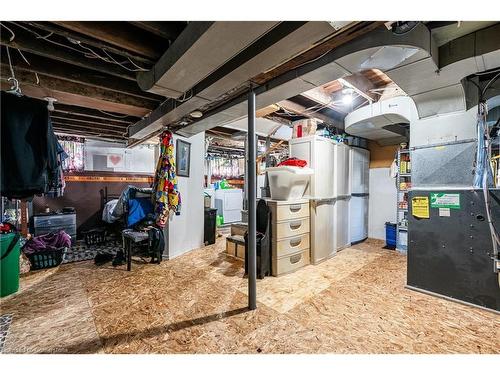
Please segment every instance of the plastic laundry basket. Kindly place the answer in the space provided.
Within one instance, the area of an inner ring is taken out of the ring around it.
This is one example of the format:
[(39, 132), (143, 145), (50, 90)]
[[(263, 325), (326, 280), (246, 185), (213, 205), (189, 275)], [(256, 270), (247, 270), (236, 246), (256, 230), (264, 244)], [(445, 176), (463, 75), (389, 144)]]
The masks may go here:
[[(1, 254), (0, 277), (0, 296), (3, 297), (9, 295), (18, 291), (19, 287), (19, 277), (20, 273), (19, 264), (20, 251), (19, 244), (19, 237), (16, 233), (0, 234)], [(16, 244), (12, 244), (14, 240)]]

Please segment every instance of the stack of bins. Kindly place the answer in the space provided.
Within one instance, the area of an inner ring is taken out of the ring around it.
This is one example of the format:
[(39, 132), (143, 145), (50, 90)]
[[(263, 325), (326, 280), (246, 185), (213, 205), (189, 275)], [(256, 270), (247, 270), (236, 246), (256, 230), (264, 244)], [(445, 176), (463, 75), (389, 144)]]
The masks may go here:
[(283, 201), (275, 200), (268, 200), (267, 203), (270, 208), (272, 225), (272, 272), (273, 276), (277, 276), (295, 271), (300, 268), (310, 263), (310, 220), (309, 201), (306, 199), (298, 199), (294, 200)]

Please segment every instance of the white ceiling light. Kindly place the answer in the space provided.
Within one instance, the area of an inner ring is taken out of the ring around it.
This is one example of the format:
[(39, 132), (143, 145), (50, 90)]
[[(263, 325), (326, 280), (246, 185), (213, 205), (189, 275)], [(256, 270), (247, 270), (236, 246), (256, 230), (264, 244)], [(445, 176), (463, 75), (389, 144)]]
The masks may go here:
[(391, 69), (397, 66), (418, 52), (418, 48), (414, 48), (393, 46), (384, 46), (379, 49), (367, 59), (361, 63), (361, 69), (380, 69), (384, 71)]
[(342, 103), (345, 105), (350, 105), (353, 101), (353, 94), (354, 90), (351, 88), (347, 87), (342, 90)]
[(190, 116), (193, 118), (200, 118), (204, 115), (203, 114), (201, 111), (197, 110), (192, 112), (191, 111)]

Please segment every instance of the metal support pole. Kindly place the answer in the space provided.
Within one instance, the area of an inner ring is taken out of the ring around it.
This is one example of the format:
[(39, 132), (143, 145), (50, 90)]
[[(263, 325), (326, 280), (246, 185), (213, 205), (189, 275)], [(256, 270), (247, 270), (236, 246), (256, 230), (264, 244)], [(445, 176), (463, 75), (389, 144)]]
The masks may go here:
[(256, 309), (256, 147), (255, 124), (255, 94), (252, 89), (248, 95), (248, 131), (247, 144), (248, 148), (247, 157), (247, 177), (248, 181), (247, 185), (248, 191), (248, 298), (248, 306), (250, 310)]

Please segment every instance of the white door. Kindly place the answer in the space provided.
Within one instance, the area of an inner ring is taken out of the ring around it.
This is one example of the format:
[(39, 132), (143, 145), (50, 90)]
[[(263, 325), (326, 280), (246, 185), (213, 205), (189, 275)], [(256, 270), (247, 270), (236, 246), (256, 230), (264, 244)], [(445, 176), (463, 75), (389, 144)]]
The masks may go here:
[(335, 250), (337, 251), (349, 246), (350, 244), (350, 235), (349, 204), (350, 198), (336, 200), (335, 204), (334, 225), (334, 234), (336, 243), (335, 246)]
[(311, 240), (311, 260), (313, 264), (315, 264), (330, 257), (335, 254), (334, 221), (334, 204), (335, 200), (311, 200), (310, 222)]
[(349, 210), (350, 232), (350, 243), (361, 241), (367, 238), (368, 230), (368, 196), (352, 196), (349, 203)]
[(334, 192), (334, 197), (340, 197), (350, 195), (350, 178), (349, 174), (350, 166), (349, 158), (350, 152), (350, 147), (343, 144), (334, 145), (335, 150), (333, 178)]
[(369, 151), (367, 150), (354, 147), (351, 148), (350, 167), (351, 189), (351, 194), (360, 194), (369, 192)]

